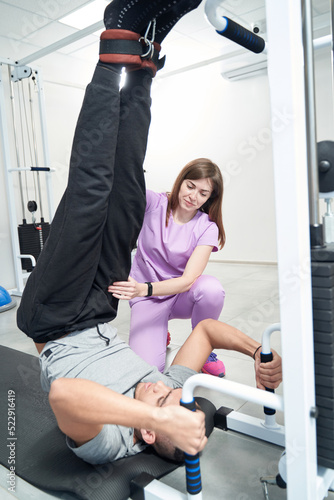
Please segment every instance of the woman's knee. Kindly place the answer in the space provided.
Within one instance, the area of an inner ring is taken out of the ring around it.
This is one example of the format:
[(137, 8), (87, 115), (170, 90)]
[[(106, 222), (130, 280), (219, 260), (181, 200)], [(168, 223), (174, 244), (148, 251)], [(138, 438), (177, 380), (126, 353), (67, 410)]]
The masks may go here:
[(191, 289), (193, 291), (194, 297), (196, 301), (202, 300), (206, 302), (212, 303), (212, 301), (216, 302), (221, 302), (223, 306), (225, 295), (225, 291), (219, 280), (213, 276), (207, 275), (203, 275), (198, 278), (194, 284)]

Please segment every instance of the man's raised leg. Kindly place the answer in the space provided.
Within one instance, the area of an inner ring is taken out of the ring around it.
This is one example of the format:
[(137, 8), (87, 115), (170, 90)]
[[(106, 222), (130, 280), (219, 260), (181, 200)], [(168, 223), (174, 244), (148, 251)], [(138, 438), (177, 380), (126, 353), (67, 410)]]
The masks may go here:
[[(137, 240), (142, 223), (146, 202), (143, 167), (150, 121), (151, 92), (152, 78), (156, 73), (160, 62), (142, 59), (142, 69), (135, 71), (128, 70), (126, 77), (126, 83), (121, 92), (120, 122), (115, 162), (115, 179), (111, 196), (99, 267), (97, 272), (96, 281), (100, 287), (107, 287), (115, 281), (127, 280), (131, 265), (131, 252)], [(156, 17), (155, 36), (155, 49), (160, 51), (160, 45), (173, 27), (183, 16), (198, 6), (201, 0), (186, 0), (174, 1), (158, 0), (154, 2), (150, 2), (143, 6), (143, 11), (137, 19), (133, 21), (136, 29), (138, 28), (138, 20), (146, 9), (150, 9), (150, 16)], [(117, 21), (112, 17), (116, 5), (114, 1), (106, 10), (105, 19), (106, 24)], [(118, 300), (108, 293), (110, 300), (117, 304)], [(147, 26), (139, 28), (142, 35), (145, 33)], [(130, 16), (131, 12), (124, 8), (124, 15)], [(152, 37), (154, 31), (152, 25), (148, 38)], [(103, 60), (109, 57), (101, 56)]]
[(17, 318), (19, 328), (38, 342), (45, 342), (77, 328), (79, 321), (83, 329), (92, 319), (81, 316), (88, 295), (93, 284), (100, 256), (104, 226), (106, 221), (110, 195), (114, 179), (114, 164), (119, 122), (119, 93), (120, 69), (107, 71), (97, 65), (91, 84), (88, 85), (76, 128), (71, 155), (68, 185), (54, 217), (48, 239), (33, 271), (26, 284)]

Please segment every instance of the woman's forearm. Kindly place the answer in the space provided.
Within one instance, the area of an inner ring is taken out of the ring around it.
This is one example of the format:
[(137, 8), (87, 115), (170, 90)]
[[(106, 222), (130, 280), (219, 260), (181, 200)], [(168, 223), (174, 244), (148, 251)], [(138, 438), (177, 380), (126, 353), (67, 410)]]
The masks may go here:
[(152, 283), (152, 287), (153, 291), (152, 296), (164, 296), (177, 294), (185, 292), (189, 290), (195, 281), (196, 281), (197, 277), (193, 278), (181, 276), (183, 277), (173, 278), (166, 280)]

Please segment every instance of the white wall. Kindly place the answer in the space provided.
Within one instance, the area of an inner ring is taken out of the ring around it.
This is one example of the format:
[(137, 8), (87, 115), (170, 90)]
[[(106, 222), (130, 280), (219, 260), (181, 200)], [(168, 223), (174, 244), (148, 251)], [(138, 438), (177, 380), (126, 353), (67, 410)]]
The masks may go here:
[[(333, 82), (332, 64), (331, 62), (332, 54), (331, 50), (328, 48), (318, 52), (315, 59), (315, 74), (316, 96), (317, 128), (317, 141), (330, 140), (334, 141), (334, 105), (332, 88)], [(320, 218), (326, 211), (326, 205), (323, 199), (320, 199)], [(332, 201), (332, 210), (334, 209), (334, 205)]]
[(271, 262), (276, 261), (276, 253), (273, 190), (273, 176), (271, 154), (270, 116), (269, 107), (268, 82), (266, 76), (231, 83), (220, 76), (220, 64), (214, 64), (158, 81), (153, 91), (152, 125), (145, 166), (147, 170), (147, 187), (158, 190), (169, 190), (179, 170), (189, 161), (197, 157), (208, 157), (218, 164), (222, 171), (225, 184), (225, 192), (223, 206), (223, 215), (227, 238), (227, 242), (223, 250), (211, 256), (216, 260)]
[[(269, 99), (268, 81), (266, 75), (233, 83), (221, 78), (219, 62), (171, 77), (156, 79), (153, 89), (152, 121), (147, 155), (145, 163), (147, 186), (152, 189), (163, 191), (170, 189), (179, 170), (190, 160), (202, 156), (209, 157), (219, 165), (223, 173), (225, 184), (223, 211), (227, 242), (223, 250), (213, 255), (214, 260), (229, 261), (276, 262), (276, 246)], [(51, 159), (51, 165), (58, 170), (53, 176), (54, 196), (57, 203), (66, 187), (68, 162), (75, 123), (83, 97), (84, 87), (89, 81), (94, 68), (65, 56), (55, 54), (38, 62), (44, 74), (47, 120)], [(10, 245), (9, 226), (1, 157), (0, 182), (0, 255), (1, 261), (0, 284), (8, 288), (15, 287), (15, 283)], [(319, 140), (332, 138), (332, 116), (328, 110), (328, 97), (331, 93), (330, 88), (327, 57), (322, 57), (317, 64), (318, 100)], [(284, 110), (274, 110), (277, 127), (287, 126), (290, 118), (284, 115)], [(78, 86), (60, 85), (52, 82), (73, 82)]]

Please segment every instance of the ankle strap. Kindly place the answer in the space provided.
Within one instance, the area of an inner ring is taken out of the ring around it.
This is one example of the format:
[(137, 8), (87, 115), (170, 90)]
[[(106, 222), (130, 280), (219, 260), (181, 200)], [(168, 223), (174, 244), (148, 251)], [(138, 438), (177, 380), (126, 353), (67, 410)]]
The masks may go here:
[(125, 65), (127, 70), (131, 71), (139, 69), (147, 69), (151, 70), (154, 77), (157, 70), (161, 69), (164, 65), (165, 61), (165, 57), (159, 59), (159, 53), (161, 49), (160, 45), (155, 42), (150, 42), (150, 48), (140, 34), (125, 30), (114, 29), (102, 32), (100, 42), (100, 61), (106, 63), (113, 63)]

